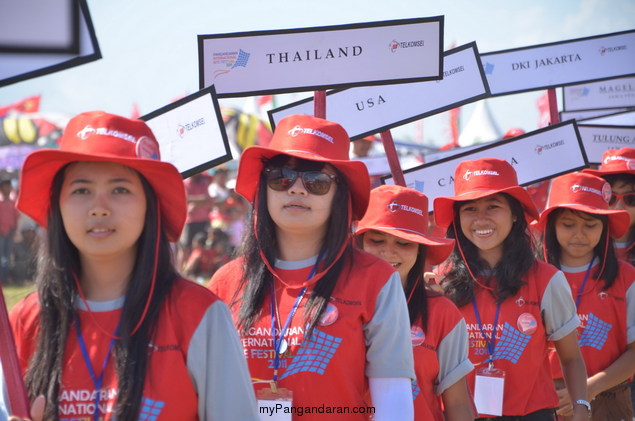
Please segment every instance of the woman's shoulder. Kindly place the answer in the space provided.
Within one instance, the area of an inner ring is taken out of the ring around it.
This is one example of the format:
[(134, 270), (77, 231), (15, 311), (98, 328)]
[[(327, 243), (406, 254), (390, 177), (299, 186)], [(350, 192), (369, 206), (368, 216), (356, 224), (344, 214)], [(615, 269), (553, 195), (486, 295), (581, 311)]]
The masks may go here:
[(389, 275), (396, 271), (394, 267), (393, 267), (383, 259), (375, 256), (363, 250), (358, 248), (354, 248), (352, 258), (352, 264), (355, 270), (359, 270), (363, 269), (366, 270), (379, 271), (380, 274), (384, 272)]
[(438, 320), (447, 319), (459, 320), (463, 317), (457, 306), (447, 297), (437, 292), (433, 291), (427, 290), (428, 313), (431, 320), (434, 319)]
[(173, 305), (183, 306), (183, 303), (187, 303), (188, 310), (195, 308), (201, 308), (206, 309), (215, 302), (218, 298), (213, 292), (201, 285), (195, 282), (179, 276), (175, 282), (169, 294), (169, 299)]
[(35, 328), (38, 324), (40, 307), (39, 299), (39, 295), (37, 292), (33, 292), (17, 303), (14, 306), (9, 313), (9, 317), (14, 329), (27, 330), (31, 328)]

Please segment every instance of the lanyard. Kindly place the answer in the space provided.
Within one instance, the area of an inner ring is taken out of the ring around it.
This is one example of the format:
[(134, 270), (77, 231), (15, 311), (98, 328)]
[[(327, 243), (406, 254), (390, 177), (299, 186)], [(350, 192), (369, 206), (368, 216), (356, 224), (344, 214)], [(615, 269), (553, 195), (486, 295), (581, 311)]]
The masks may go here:
[(492, 334), (490, 340), (488, 340), (484, 332), (483, 327), (478, 309), (476, 302), (476, 298), (473, 298), (472, 302), (475, 314), (479, 328), (483, 337), (487, 344), (489, 357), (485, 362), (493, 363), (493, 359), (495, 348), (496, 333), (500, 311), (501, 303), (497, 304)]
[[(77, 316), (75, 316), (74, 325), (77, 335), (84, 362), (88, 370), (90, 376), (95, 388), (95, 409), (93, 415), (93, 420), (98, 421), (99, 417), (99, 406), (101, 391), (105, 370), (111, 355), (113, 346), (116, 339), (113, 337), (110, 342), (109, 348), (103, 363), (99, 376), (96, 376), (93, 370), (92, 365), (85, 342), (81, 333)], [(118, 328), (117, 326), (114, 335), (116, 335)]]
[(581, 300), (582, 295), (589, 276), (590, 270), (592, 266), (594, 259), (592, 258), (587, 269), (582, 283), (578, 291), (576, 298), (575, 304), (577, 309)]
[[(273, 369), (274, 367), (273, 379), (274, 385), (277, 381), (277, 377), (280, 360), (280, 350), (283, 343), (285, 334), (297, 309), (305, 294), (307, 287), (303, 287), (298, 296), (293, 306), (279, 335), (276, 335), (275, 330), (276, 320), (275, 289), (274, 289), (273, 280), (270, 284), (270, 291), (271, 295), (270, 299), (271, 315), (271, 331), (273, 338), (274, 352), (274, 356)], [(321, 254), (317, 259), (307, 279), (308, 280), (313, 277), (316, 271), (318, 263), (320, 259)]]

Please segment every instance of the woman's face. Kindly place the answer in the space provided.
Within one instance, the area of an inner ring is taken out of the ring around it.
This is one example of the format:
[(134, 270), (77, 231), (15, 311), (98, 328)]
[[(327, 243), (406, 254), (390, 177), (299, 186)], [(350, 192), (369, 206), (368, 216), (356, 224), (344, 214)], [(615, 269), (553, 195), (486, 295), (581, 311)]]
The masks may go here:
[(492, 269), (501, 260), (503, 249), (503, 243), (511, 231), (515, 219), (508, 201), (502, 194), (496, 194), (476, 200), (463, 203), (459, 209), (459, 214), (461, 229), (466, 238), (474, 244), (478, 249), (479, 256), (487, 262)]
[(66, 168), (59, 199), (60, 209), (64, 227), (71, 241), (79, 251), (83, 258), (109, 259), (121, 257), (132, 258), (136, 257), (136, 244), (144, 228), (146, 213), (146, 196), (139, 174), (130, 168), (120, 164), (103, 162), (76, 162)]
[(401, 279), (402, 285), (405, 285), (408, 274), (413, 267), (418, 257), (419, 245), (418, 243), (407, 241), (393, 235), (374, 230), (363, 233), (362, 244), (364, 250), (390, 263), (398, 272)]
[[(313, 238), (323, 238), (327, 229), (333, 201), (337, 188), (336, 182), (332, 182), (327, 193), (323, 195), (311, 194), (304, 185), (299, 175), (294, 183), (287, 189), (283, 191), (277, 191), (267, 185), (267, 205), (268, 211), (276, 226), (277, 234), (307, 235)], [(321, 171), (331, 175), (336, 175), (335, 169), (327, 163)], [(296, 158), (291, 158), (283, 167), (294, 169)]]
[[(613, 193), (620, 194), (635, 192), (635, 186), (631, 183), (624, 180), (617, 180), (611, 184), (611, 188)], [(619, 198), (611, 207), (610, 205), (611, 209), (620, 210), (624, 210), (628, 212), (630, 219), (630, 228), (635, 224), (635, 207), (631, 207), (626, 205), (623, 198)], [(623, 242), (627, 241), (630, 229), (628, 230), (623, 237), (616, 240)]]
[(557, 240), (560, 246), (560, 263), (566, 266), (575, 267), (582, 266), (589, 263), (592, 259), (594, 254), (594, 248), (599, 244), (603, 229), (603, 224), (601, 220), (585, 213), (573, 211), (566, 209), (556, 216), (555, 225), (555, 231)]

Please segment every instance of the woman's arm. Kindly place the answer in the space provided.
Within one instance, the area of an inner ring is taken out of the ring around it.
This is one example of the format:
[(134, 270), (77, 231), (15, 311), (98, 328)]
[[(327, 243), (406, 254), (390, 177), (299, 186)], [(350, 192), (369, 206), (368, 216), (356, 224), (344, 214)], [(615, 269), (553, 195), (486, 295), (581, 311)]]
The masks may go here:
[(473, 408), (471, 403), (472, 399), (469, 393), (466, 379), (464, 377), (446, 389), (442, 394), (442, 399), (444, 408), (445, 420), (448, 421), (473, 421), (474, 417)]
[(629, 379), (635, 372), (635, 342), (628, 344), (625, 352), (621, 355), (610, 365), (605, 369), (588, 378), (587, 383), (587, 392), (589, 402), (599, 394)]
[[(586, 372), (586, 367), (580, 352), (577, 340), (577, 329), (562, 338), (554, 342), (555, 346), (561, 365), (564, 379), (571, 402), (575, 402), (579, 400), (587, 400), (587, 390), (586, 383), (587, 379)], [(588, 411), (584, 405), (573, 403), (571, 407), (567, 406), (564, 411), (559, 411), (559, 415), (573, 415), (573, 421), (589, 420)]]

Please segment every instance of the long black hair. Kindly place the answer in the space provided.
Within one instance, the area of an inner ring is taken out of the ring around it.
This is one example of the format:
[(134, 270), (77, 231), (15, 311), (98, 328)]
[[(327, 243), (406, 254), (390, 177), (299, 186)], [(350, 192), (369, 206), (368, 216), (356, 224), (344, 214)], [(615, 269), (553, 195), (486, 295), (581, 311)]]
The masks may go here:
[[(278, 244), (275, 232), (275, 225), (268, 211), (267, 204), (267, 185), (264, 171), (261, 171), (257, 199), (250, 216), (251, 229), (246, 230), (239, 254), (243, 256), (243, 274), (236, 292), (229, 305), (239, 305), (237, 326), (244, 335), (260, 315), (265, 299), (270, 291), (270, 286), (273, 281), (273, 275), (263, 260), (262, 253), (270, 266), (274, 267), (278, 252)], [(332, 265), (328, 272), (316, 282), (304, 307), (305, 321), (308, 327), (305, 337), (309, 337), (315, 325), (326, 308), (347, 260), (351, 258), (352, 248), (350, 241), (349, 189), (345, 177), (335, 167), (337, 188), (333, 200), (327, 228), (319, 255), (323, 256), (319, 263), (317, 273)], [(324, 168), (325, 163), (307, 160), (295, 159), (294, 169), (301, 171), (318, 171)], [(264, 162), (265, 168), (282, 167), (293, 157), (282, 154)], [(343, 246), (345, 249), (341, 257), (337, 258)]]
[(593, 259), (597, 257), (599, 261), (598, 267), (593, 275), (594, 279), (603, 280), (603, 290), (609, 289), (614, 283), (619, 271), (618, 260), (615, 251), (613, 241), (610, 237), (608, 218), (606, 215), (598, 215), (572, 209), (560, 208), (555, 210), (548, 215), (547, 223), (543, 241), (545, 245), (548, 263), (549, 263), (561, 269), (560, 258), (562, 249), (557, 239), (556, 232), (556, 223), (559, 216), (566, 210), (584, 219), (594, 218), (602, 222), (602, 232), (598, 243), (594, 248)]
[[(448, 228), (447, 236), (458, 240), (449, 259), (451, 267), (445, 277), (444, 286), (446, 293), (458, 307), (468, 304), (474, 298), (475, 284), (472, 274), (477, 277), (490, 273), (495, 281), (487, 285), (492, 289), (492, 293), (498, 303), (517, 294), (520, 289), (525, 283), (522, 279), (535, 262), (532, 239), (528, 231), (528, 227), (522, 206), (518, 200), (506, 193), (500, 193), (508, 201), (514, 221), (510, 232), (503, 242), (503, 253), (501, 259), (493, 269), (485, 260), (479, 257), (478, 248), (465, 237), (461, 228), (460, 219), (460, 209), (466, 202), (455, 202), (454, 207), (454, 225)], [(481, 284), (488, 281), (480, 280)]]
[(417, 259), (406, 277), (406, 283), (404, 287), (404, 291), (408, 299), (408, 309), (411, 325), (420, 322), (424, 331), (427, 329), (428, 313), (428, 292), (426, 288), (424, 278), (426, 255), (426, 246), (419, 243)]
[[(117, 333), (121, 339), (115, 341), (113, 351), (118, 387), (115, 415), (120, 421), (133, 421), (138, 419), (148, 363), (148, 345), (155, 331), (162, 303), (175, 281), (177, 273), (173, 265), (171, 249), (163, 227), (160, 232), (158, 257), (155, 256), (158, 219), (157, 200), (153, 190), (145, 178), (139, 174), (146, 197), (147, 207), (144, 228), (138, 240), (136, 262), (126, 293)], [(75, 304), (78, 292), (73, 276), (81, 272), (79, 252), (68, 237), (63, 225), (59, 202), (66, 167), (56, 174), (51, 188), (51, 205), (48, 220), (47, 239), (39, 254), (36, 279), (40, 305), (37, 345), (26, 373), (26, 386), (31, 400), (40, 395), (45, 395), (47, 402), (44, 419), (58, 420), (58, 399), (64, 363), (63, 356), (71, 325), (77, 315)], [(155, 287), (146, 316), (136, 332), (130, 335), (141, 317), (149, 294), (155, 264), (158, 265)]]

